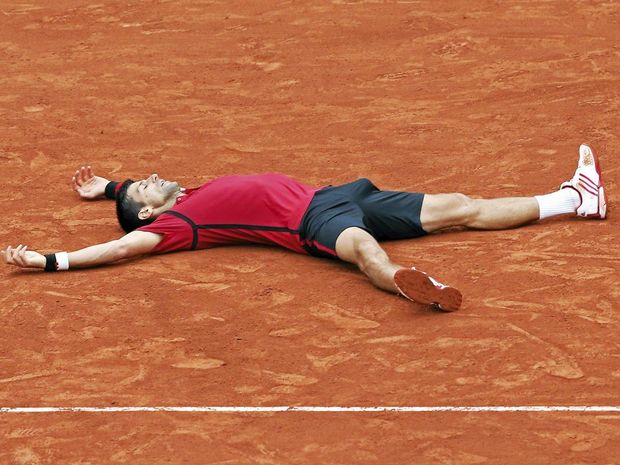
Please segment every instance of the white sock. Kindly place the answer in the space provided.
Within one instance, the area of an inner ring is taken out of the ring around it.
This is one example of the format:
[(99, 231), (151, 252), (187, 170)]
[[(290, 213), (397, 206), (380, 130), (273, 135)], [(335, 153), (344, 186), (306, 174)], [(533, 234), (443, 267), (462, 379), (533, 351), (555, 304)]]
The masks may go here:
[(571, 213), (575, 213), (580, 204), (581, 200), (579, 193), (575, 190), (571, 188), (565, 188), (552, 193), (535, 197), (538, 202), (540, 214), (538, 219), (542, 220), (553, 216)]

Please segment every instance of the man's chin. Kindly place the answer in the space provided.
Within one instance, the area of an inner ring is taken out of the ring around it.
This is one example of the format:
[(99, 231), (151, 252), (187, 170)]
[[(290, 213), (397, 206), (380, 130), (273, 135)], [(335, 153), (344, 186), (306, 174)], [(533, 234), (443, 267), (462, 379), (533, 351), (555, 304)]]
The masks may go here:
[(167, 181), (166, 181), (163, 187), (164, 191), (169, 195), (174, 194), (180, 192), (180, 188), (177, 182)]

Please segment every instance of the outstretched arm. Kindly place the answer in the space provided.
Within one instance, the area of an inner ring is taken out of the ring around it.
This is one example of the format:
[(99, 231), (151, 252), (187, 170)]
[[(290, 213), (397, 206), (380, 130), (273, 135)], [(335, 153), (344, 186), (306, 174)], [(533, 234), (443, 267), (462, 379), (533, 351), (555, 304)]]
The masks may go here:
[(71, 184), (74, 191), (78, 192), (83, 199), (92, 200), (105, 198), (114, 199), (114, 189), (118, 183), (99, 176), (95, 176), (91, 166), (83, 166), (74, 173), (71, 182)]
[(65, 270), (71, 268), (84, 268), (97, 266), (150, 253), (161, 240), (163, 236), (154, 233), (139, 231), (133, 231), (120, 239), (92, 246), (69, 253), (63, 252), (45, 256), (37, 252), (27, 250), (26, 246), (20, 245), (16, 248), (9, 247), (1, 252), (4, 261), (8, 264), (25, 268), (40, 268), (49, 271)]

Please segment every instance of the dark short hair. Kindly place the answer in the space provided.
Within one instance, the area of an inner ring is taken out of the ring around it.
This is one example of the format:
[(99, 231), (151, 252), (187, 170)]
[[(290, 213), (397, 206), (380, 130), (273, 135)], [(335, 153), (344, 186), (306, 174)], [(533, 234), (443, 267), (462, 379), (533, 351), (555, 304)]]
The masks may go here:
[(138, 214), (145, 204), (136, 201), (128, 195), (128, 188), (135, 182), (131, 179), (127, 179), (122, 184), (116, 195), (116, 208), (117, 218), (122, 228), (125, 232), (129, 233), (140, 227), (147, 225), (153, 222), (155, 218), (151, 218), (143, 220), (139, 218)]

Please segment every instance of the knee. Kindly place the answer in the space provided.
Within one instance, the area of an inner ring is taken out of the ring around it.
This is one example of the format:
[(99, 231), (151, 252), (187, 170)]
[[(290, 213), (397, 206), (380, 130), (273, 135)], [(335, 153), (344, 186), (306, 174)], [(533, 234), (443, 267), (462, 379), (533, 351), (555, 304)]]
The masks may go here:
[(387, 256), (383, 250), (377, 245), (376, 241), (369, 239), (363, 239), (356, 242), (354, 246), (354, 251), (356, 259), (356, 262), (361, 271), (365, 272), (370, 269), (383, 263), (387, 258)]
[(351, 227), (342, 232), (337, 239), (336, 244), (336, 251), (337, 255), (340, 259), (357, 265), (362, 271), (366, 271), (383, 262), (389, 259), (374, 237), (366, 231), (356, 227)]
[(457, 218), (461, 226), (466, 226), (475, 221), (479, 214), (479, 202), (462, 193), (453, 194), (453, 203), (454, 213)]

